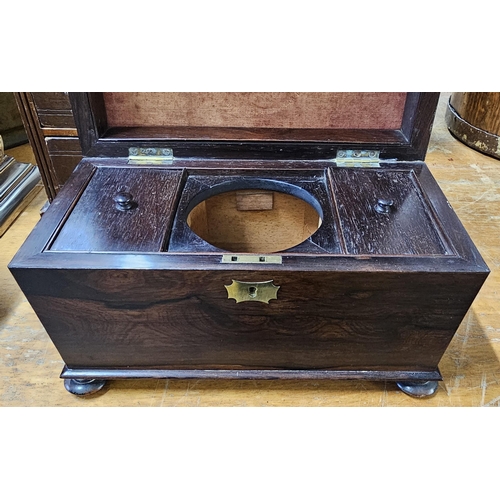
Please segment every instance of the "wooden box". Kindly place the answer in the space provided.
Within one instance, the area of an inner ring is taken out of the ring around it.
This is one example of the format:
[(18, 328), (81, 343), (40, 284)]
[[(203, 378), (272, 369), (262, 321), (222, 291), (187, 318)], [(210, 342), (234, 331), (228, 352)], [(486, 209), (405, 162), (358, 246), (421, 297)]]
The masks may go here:
[(432, 395), (441, 377), (437, 365), (486, 277), (489, 270), (423, 161), (439, 95), (431, 93), (78, 93), (70, 96), (84, 157), (9, 266), (66, 364), (61, 376), (68, 391), (82, 395), (99, 389), (107, 379), (144, 377), (219, 378), (311, 378), (393, 380), (407, 393), (417, 396)]

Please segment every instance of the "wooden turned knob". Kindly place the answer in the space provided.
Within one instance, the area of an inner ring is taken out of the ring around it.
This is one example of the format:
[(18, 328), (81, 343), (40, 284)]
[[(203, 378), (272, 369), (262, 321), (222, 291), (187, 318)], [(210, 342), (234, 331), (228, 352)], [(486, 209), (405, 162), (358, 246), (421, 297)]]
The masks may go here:
[(383, 199), (378, 199), (376, 204), (374, 208), (378, 213), (382, 213), (385, 214), (390, 213), (391, 210), (394, 204), (393, 200)]
[(115, 203), (115, 206), (118, 210), (125, 211), (135, 208), (136, 204), (133, 200), (133, 198), (131, 194), (127, 192), (119, 192), (113, 199)]

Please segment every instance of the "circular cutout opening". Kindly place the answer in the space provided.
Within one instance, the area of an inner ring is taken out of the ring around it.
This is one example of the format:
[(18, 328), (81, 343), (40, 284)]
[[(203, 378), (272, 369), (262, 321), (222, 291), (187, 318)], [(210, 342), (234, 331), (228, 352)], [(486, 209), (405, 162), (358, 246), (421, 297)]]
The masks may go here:
[[(311, 199), (310, 203), (299, 197), (291, 194), (269, 189), (237, 189), (212, 195), (196, 204), (188, 214), (187, 223), (191, 230), (201, 238), (216, 247), (230, 252), (253, 253), (271, 253), (283, 251), (302, 243), (318, 230), (322, 222), (319, 205), (310, 194), (303, 190), (295, 187), (295, 191), (299, 190), (304, 198)], [(311, 202), (317, 204), (318, 208), (313, 207)]]

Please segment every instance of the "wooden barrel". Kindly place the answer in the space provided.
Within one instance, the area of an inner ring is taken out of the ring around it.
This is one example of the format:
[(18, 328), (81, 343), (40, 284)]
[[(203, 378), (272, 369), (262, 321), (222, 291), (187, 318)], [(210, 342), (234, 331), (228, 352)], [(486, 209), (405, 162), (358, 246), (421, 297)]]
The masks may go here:
[(457, 139), (472, 148), (496, 158), (500, 158), (500, 92), (467, 92), (463, 93), (452, 93), (446, 114), (446, 122), (449, 130)]

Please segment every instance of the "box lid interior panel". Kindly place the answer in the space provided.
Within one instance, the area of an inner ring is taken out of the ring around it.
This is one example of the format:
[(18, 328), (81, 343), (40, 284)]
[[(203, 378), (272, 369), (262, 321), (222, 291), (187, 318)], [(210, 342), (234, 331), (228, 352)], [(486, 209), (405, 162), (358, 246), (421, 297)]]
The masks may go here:
[(149, 147), (172, 147), (176, 158), (196, 157), (213, 158), (282, 158), (323, 159), (335, 157), (338, 148), (378, 149), (382, 158), (415, 160), (424, 159), (438, 97), (438, 93), (343, 92), (219, 92), (121, 93), (69, 93), (83, 151), (86, 156), (127, 156), (128, 148), (140, 144)]

